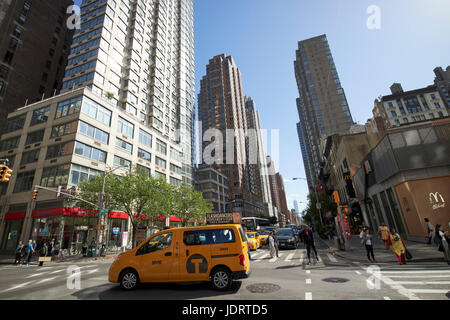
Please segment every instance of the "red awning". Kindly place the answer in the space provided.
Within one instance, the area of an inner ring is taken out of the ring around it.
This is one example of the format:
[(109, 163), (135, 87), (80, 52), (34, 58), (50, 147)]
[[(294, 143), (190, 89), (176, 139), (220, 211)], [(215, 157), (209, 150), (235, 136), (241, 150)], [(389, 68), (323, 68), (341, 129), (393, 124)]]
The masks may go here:
[(63, 215), (70, 216), (91, 216), (91, 217), (95, 216), (97, 211), (99, 210), (93, 210), (80, 208), (62, 207), (56, 207), (58, 208), (42, 209), (33, 210), (32, 215), (33, 219), (34, 218)]
[(5, 218), (5, 220), (15, 220), (24, 219), (26, 212), (24, 211), (20, 212), (12, 212), (6, 213)]
[(108, 217), (111, 218), (117, 218), (124, 219), (128, 219), (128, 214), (123, 212), (113, 211), (109, 211)]

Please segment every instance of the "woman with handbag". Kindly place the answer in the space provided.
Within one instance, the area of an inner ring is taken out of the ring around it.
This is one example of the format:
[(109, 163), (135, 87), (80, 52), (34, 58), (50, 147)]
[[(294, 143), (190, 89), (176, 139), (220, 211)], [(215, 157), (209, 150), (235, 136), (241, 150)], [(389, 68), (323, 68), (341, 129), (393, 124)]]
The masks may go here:
[(400, 265), (405, 264), (406, 264), (405, 255), (406, 250), (406, 246), (403, 240), (400, 236), (396, 231), (395, 229), (392, 229), (390, 234), (388, 238), (388, 247), (392, 247), (392, 250), (395, 254), (398, 261)]
[[(372, 263), (376, 262), (373, 250), (373, 239), (372, 235), (370, 235), (368, 227), (366, 230), (365, 228), (365, 232), (363, 235), (363, 239), (364, 243), (367, 253), (368, 261)], [(371, 258), (372, 256), (372, 260)]]

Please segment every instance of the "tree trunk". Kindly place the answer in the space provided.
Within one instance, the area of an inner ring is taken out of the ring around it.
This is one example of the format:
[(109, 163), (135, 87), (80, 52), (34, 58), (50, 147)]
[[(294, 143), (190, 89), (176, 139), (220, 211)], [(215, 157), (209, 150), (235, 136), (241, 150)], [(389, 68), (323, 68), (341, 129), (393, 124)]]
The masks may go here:
[(134, 221), (130, 222), (132, 223), (132, 247), (133, 249), (136, 245), (136, 236), (137, 226), (135, 222)]

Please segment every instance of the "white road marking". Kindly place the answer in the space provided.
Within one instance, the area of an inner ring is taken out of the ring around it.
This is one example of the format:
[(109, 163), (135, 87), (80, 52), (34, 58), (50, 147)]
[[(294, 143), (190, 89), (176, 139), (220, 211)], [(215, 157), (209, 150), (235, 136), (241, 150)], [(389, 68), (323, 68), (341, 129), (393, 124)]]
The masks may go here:
[(271, 255), (268, 253), (267, 253), (263, 255), (258, 259), (253, 260), (253, 262), (257, 262), (262, 260)]
[(303, 250), (300, 257), (300, 264), (304, 264), (305, 262), (305, 253)]
[(252, 259), (253, 259), (257, 256), (258, 256), (264, 252), (258, 252), (256, 253), (250, 253)]
[(410, 289), (408, 290), (414, 293), (427, 293), (431, 294), (436, 293), (440, 293), (445, 294), (449, 292), (448, 288), (447, 290), (431, 289)]
[(295, 251), (294, 253), (290, 253), (286, 258), (285, 261), (291, 261), (292, 257), (295, 255)]
[(62, 270), (57, 270), (49, 273), (49, 274), (53, 274), (61, 272), (67, 270), (65, 269), (60, 269)]
[(91, 274), (97, 272), (99, 272), (99, 268), (93, 270), (91, 270), (87, 272), (87, 274)]
[(384, 297), (384, 300), (392, 300), (388, 297)]
[(423, 277), (430, 278), (450, 278), (450, 275), (407, 275), (409, 276), (401, 275), (389, 275), (390, 278), (409, 278), (407, 279), (414, 278), (425, 278)]
[(305, 283), (306, 281), (306, 284), (311, 284), (311, 282), (312, 284), (311, 279), (306, 279)]
[(311, 270), (306, 270), (306, 274), (310, 274), (311, 272)]
[(97, 263), (96, 265), (88, 265), (79, 267), (80, 269), (87, 268), (91, 268), (98, 267)]
[(385, 274), (393, 274), (397, 273), (406, 274), (419, 274), (423, 273), (427, 275), (426, 276), (431, 273), (450, 273), (450, 270), (419, 270), (421, 271), (415, 270), (410, 270), (412, 271), (407, 270), (389, 271), (384, 271), (383, 269), (382, 273)]
[(35, 281), (29, 281), (31, 282), (22, 283), (24, 284), (17, 285), (5, 290), (1, 291), (0, 293), (2, 293), (16, 289), (23, 287), (34, 282)]
[(306, 292), (305, 295), (305, 300), (312, 300), (312, 293), (310, 292)]
[(279, 253), (279, 257), (276, 257), (276, 256), (273, 258), (268, 261), (270, 262), (274, 262), (280, 258), (283, 254), (284, 253)]
[(38, 273), (31, 275), (27, 277), (24, 278), (32, 278), (33, 277), (42, 275), (46, 273), (47, 272), (41, 272), (43, 273)]
[(53, 277), (44, 279), (43, 279), (40, 281), (35, 284), (40, 284), (46, 282), (56, 279), (58, 276)]
[(328, 253), (327, 252), (327, 256), (330, 260), (330, 261), (334, 262), (338, 262), (338, 260), (332, 255)]
[(450, 284), (450, 281), (397, 281), (396, 283), (404, 285), (446, 285)]
[(354, 271), (359, 275), (361, 275), (361, 272), (358, 271)]

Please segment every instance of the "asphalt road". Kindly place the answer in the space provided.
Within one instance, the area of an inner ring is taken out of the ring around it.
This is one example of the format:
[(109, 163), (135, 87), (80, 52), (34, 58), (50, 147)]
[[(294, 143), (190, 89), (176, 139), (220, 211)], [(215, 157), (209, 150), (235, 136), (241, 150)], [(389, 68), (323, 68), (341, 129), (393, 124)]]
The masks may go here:
[[(391, 263), (372, 264), (350, 260), (327, 253), (326, 247), (318, 247), (320, 262), (307, 265), (306, 250), (302, 248), (294, 250), (280, 250), (280, 257), (271, 259), (267, 247), (252, 253), (252, 273), (250, 278), (234, 283), (231, 291), (219, 292), (212, 289), (209, 284), (202, 283), (188, 284), (146, 284), (131, 292), (123, 292), (117, 284), (110, 284), (107, 279), (108, 270), (113, 259), (92, 262), (62, 263), (43, 267), (31, 266), (27, 268), (8, 265), (0, 265), (0, 299), (41, 299), (58, 300), (87, 299), (92, 300), (113, 299), (122, 300), (131, 299), (170, 300), (202, 299), (221, 300), (350, 300), (398, 300), (421, 299), (446, 300), (450, 299), (450, 268), (445, 263), (419, 263), (402, 266)], [(73, 268), (80, 268), (80, 279), (79, 284), (71, 275)]]

